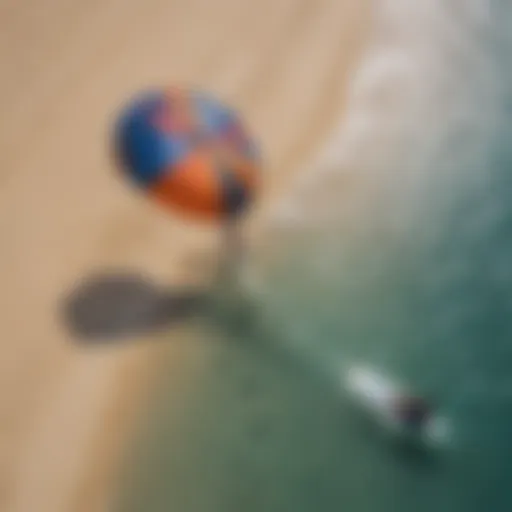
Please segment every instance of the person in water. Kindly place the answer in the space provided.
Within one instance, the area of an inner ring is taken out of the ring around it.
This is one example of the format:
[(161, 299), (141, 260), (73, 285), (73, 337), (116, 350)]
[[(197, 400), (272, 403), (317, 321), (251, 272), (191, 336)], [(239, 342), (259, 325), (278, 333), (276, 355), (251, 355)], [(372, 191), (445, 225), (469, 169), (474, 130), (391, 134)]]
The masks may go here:
[(431, 408), (425, 399), (418, 397), (406, 396), (400, 398), (397, 402), (396, 407), (396, 411), (401, 422), (405, 424), (406, 427), (416, 430), (422, 428), (431, 416)]

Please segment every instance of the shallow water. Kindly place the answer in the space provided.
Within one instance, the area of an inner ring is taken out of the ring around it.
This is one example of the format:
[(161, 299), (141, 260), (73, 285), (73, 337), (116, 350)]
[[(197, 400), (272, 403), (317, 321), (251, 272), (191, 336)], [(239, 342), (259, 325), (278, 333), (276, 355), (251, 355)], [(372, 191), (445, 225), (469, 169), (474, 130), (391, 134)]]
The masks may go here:
[[(146, 478), (140, 479), (124, 510), (255, 511), (503, 511), (512, 509), (512, 449), (508, 440), (512, 431), (512, 237), (511, 173), (512, 151), (508, 126), (512, 103), (511, 48), (512, 7), (504, 1), (393, 1), (381, 2), (374, 41), (356, 79), (348, 115), (316, 167), (306, 172), (302, 188), (293, 189), (276, 211), (285, 213), (295, 234), (276, 240), (281, 258), (262, 270), (255, 259), (258, 289), (249, 324), (237, 325), (239, 314), (215, 315), (216, 326), (205, 322), (204, 343), (215, 331), (211, 360), (190, 403), (185, 420), (169, 434), (165, 434), (172, 415), (160, 422), (150, 446), (143, 449)], [(339, 394), (338, 369), (354, 359), (370, 362), (403, 379), (434, 400), (453, 423), (454, 442), (440, 453), (418, 451), (391, 442), (357, 417)], [(347, 176), (354, 184), (346, 192)]]

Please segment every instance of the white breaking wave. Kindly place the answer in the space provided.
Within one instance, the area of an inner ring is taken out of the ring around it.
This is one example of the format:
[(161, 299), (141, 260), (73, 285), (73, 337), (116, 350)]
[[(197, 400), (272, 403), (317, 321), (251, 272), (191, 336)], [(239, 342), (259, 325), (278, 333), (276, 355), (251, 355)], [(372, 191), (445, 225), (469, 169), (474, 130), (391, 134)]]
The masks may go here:
[[(333, 229), (347, 212), (346, 202), (351, 202), (361, 216), (365, 209), (365, 201), (374, 199), (372, 192), (392, 200), (384, 203), (389, 209), (389, 222), (395, 222), (411, 208), (420, 209), (422, 199), (428, 200), (425, 191), (437, 178), (444, 189), (449, 188), (451, 170), (465, 168), (465, 179), (471, 179), (471, 168), (485, 160), (488, 143), (499, 114), (497, 65), (489, 55), (487, 46), (492, 39), (492, 17), (490, 0), (382, 0), (375, 3), (373, 38), (350, 87), (346, 114), (317, 160), (307, 165), (291, 189), (278, 203), (267, 221), (270, 226), (284, 226), (297, 229), (308, 227)], [(458, 151), (449, 149), (458, 144), (464, 145)]]

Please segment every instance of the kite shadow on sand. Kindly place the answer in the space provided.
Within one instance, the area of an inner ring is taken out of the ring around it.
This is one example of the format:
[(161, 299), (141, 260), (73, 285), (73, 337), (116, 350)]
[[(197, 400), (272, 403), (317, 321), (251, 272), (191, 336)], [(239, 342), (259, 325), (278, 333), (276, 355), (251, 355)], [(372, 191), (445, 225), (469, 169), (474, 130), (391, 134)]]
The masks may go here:
[(117, 272), (115, 273), (101, 273), (88, 277), (80, 283), (65, 297), (61, 306), (61, 317), (66, 327), (76, 340), (85, 343), (105, 343), (118, 341), (135, 336), (163, 330), (179, 322), (199, 316), (207, 311), (211, 296), (206, 289), (182, 288), (166, 288), (157, 284), (147, 277), (127, 272)]

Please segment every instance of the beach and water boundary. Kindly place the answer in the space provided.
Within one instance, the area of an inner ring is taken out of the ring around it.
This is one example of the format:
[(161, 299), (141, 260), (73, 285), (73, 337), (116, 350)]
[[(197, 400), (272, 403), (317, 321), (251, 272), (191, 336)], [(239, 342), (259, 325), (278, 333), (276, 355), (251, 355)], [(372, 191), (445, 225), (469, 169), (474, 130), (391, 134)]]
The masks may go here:
[[(146, 382), (162, 368), (160, 421), (151, 424), (153, 448), (134, 442), (142, 475), (134, 489), (133, 509), (227, 510), (239, 507), (326, 509), (510, 510), (508, 436), (509, 431), (508, 268), (508, 151), (510, 10), (505, 2), (476, 0), (460, 2), (399, 1), (361, 2), (275, 0), (260, 3), (151, 0), (143, 3), (109, 0), (99, 3), (45, 1), (29, 6), (6, 1), (2, 28), (4, 75), (2, 94), (2, 263), (4, 267), (0, 412), (3, 418), (0, 509), (12, 512), (109, 511), (119, 444), (145, 397)], [(98, 270), (147, 275), (164, 287), (194, 283), (204, 277), (191, 258), (215, 252), (216, 233), (169, 217), (133, 193), (113, 174), (108, 155), (110, 115), (124, 98), (142, 87), (176, 81), (203, 87), (238, 108), (260, 140), (268, 160), (265, 195), (261, 205), (261, 247), (250, 264), (251, 297), (256, 286), (263, 330), (249, 331), (252, 344), (243, 345), (239, 322), (197, 325), (190, 331), (175, 328), (164, 335), (136, 335), (126, 344), (84, 346), (63, 330), (57, 314), (62, 296)], [(435, 397), (457, 425), (457, 450), (440, 459), (425, 460), (367, 435), (338, 400), (336, 370), (339, 360), (369, 359)]]
[[(155, 450), (146, 452), (148, 473), (141, 503), (195, 510), (438, 510), (455, 511), (508, 510), (512, 499), (506, 485), (511, 469), (506, 447), (511, 418), (507, 405), (510, 391), (509, 308), (508, 232), (511, 214), (505, 190), (510, 159), (507, 137), (509, 71), (504, 60), (509, 43), (506, 26), (511, 16), (504, 4), (424, 2), (382, 2), (373, 43), (355, 78), (346, 117), (319, 159), (278, 202), (268, 221), (266, 244), (280, 247), (270, 267), (258, 268), (258, 257), (253, 263), (253, 292), (259, 298), (261, 327), (254, 332), (235, 330), (214, 341), (213, 355), (200, 381), (186, 425), (177, 437), (155, 436)], [(418, 453), (385, 442), (354, 419), (339, 393), (336, 369), (352, 359), (368, 361), (404, 379), (429, 396), (449, 415), (456, 431), (452, 445), (442, 454)]]

